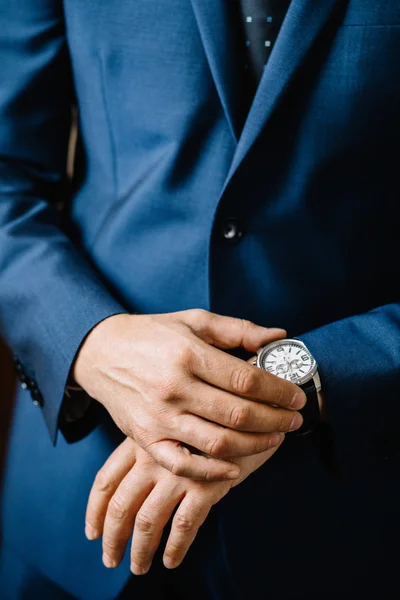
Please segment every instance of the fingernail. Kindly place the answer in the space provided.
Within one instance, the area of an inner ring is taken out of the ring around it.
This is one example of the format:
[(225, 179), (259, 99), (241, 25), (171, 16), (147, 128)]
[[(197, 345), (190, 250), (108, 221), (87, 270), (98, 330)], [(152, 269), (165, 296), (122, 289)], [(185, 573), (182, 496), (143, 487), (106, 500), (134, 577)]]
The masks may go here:
[(294, 417), (291, 423), (289, 430), (290, 431), (296, 430), (300, 428), (303, 422), (303, 418), (298, 412)]
[(304, 407), (306, 403), (306, 398), (305, 394), (301, 391), (297, 391), (293, 397), (292, 401), (290, 405), (290, 408), (298, 410)]
[(286, 333), (286, 331), (284, 329), (280, 328), (270, 327), (266, 327), (266, 328), (270, 334), (274, 334), (281, 335), (282, 333)]
[(274, 433), (273, 435), (272, 433), (269, 439), (269, 448), (272, 448), (278, 446), (281, 442), (282, 439), (280, 434), (278, 433)]
[(116, 562), (112, 559), (107, 554), (103, 553), (102, 560), (103, 560), (103, 564), (108, 568), (113, 568), (116, 566)]
[(99, 537), (98, 533), (90, 524), (86, 523), (85, 526), (85, 534), (87, 538), (87, 539), (92, 540), (97, 539), (95, 538)]
[(235, 469), (228, 471), (227, 476), (228, 479), (238, 479), (240, 476), (240, 470), (238, 469)]
[(177, 565), (177, 563), (173, 558), (169, 557), (164, 557), (163, 559), (163, 563), (166, 568), (168, 569), (172, 569), (176, 567)]
[(130, 568), (133, 574), (138, 575), (143, 575), (143, 574), (147, 573), (148, 569), (140, 566), (133, 562), (131, 562)]

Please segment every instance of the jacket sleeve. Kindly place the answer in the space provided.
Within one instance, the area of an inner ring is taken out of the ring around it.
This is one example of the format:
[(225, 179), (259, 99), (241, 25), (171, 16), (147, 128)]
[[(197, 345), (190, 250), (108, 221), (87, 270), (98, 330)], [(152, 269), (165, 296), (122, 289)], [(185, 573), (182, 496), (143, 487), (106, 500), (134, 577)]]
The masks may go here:
[(316, 359), (319, 366), (323, 391), (326, 399), (329, 418), (333, 431), (338, 459), (342, 470), (365, 467), (370, 469), (395, 456), (400, 449), (400, 304), (395, 303), (379, 307), (369, 312), (328, 324), (318, 329), (298, 336), (308, 347)]
[(0, 0), (0, 306), (0, 332), (16, 357), (17, 367), (34, 400), (41, 405), (50, 436), (55, 441), (64, 389), (75, 354), (86, 334), (100, 321), (114, 314), (128, 312), (113, 297), (97, 270), (62, 230), (57, 207), (66, 196), (66, 161), (70, 124), (70, 109), (72, 98), (72, 87), (61, 0)]

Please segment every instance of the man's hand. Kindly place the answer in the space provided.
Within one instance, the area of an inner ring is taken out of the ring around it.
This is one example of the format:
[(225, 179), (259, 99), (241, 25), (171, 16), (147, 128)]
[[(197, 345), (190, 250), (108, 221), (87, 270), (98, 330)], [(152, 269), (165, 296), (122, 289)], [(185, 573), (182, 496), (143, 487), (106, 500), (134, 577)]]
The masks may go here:
[(222, 499), (232, 487), (237, 485), (269, 459), (275, 452), (284, 439), (284, 434), (280, 434), (280, 443), (273, 448), (254, 456), (240, 458), (235, 460), (241, 471), (238, 481), (204, 482), (195, 481), (177, 476), (157, 464), (151, 456), (128, 438), (116, 449), (98, 473), (90, 494), (86, 516), (86, 534), (89, 539), (95, 539), (103, 535), (103, 563), (110, 568), (115, 567), (121, 562), (128, 542), (134, 529), (131, 550), (131, 569), (135, 575), (144, 574), (149, 570), (155, 553), (160, 543), (163, 530), (176, 508), (164, 554), (164, 565), (168, 568), (175, 568), (182, 562), (200, 527), (204, 522), (212, 506)]
[[(302, 416), (296, 411), (305, 405), (305, 396), (297, 386), (274, 376), (220, 350), (241, 346), (252, 354), (265, 344), (285, 336), (285, 331), (278, 329), (267, 329), (243, 320), (220, 316), (199, 309), (174, 313), (155, 315), (117, 315), (104, 320), (91, 331), (82, 345), (75, 362), (73, 374), (76, 381), (94, 398), (104, 405), (117, 425), (125, 434), (133, 439), (161, 465), (175, 474), (203, 480), (235, 479), (239, 474), (237, 465), (221, 458), (255, 455), (274, 447), (281, 442), (278, 433), (298, 429), (302, 423)], [(187, 446), (194, 448), (200, 453), (187, 452)]]

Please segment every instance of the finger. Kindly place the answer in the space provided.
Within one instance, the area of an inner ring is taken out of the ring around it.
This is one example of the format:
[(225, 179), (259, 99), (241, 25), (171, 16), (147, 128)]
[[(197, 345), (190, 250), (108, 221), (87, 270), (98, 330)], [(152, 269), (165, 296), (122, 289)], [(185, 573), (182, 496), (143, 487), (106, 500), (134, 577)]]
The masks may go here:
[(104, 521), (109, 502), (120, 482), (135, 463), (135, 449), (132, 441), (128, 437), (112, 454), (97, 474), (90, 493), (86, 511), (86, 520), (85, 533), (87, 538), (91, 540), (99, 538), (102, 534)]
[(171, 569), (177, 567), (183, 560), (195, 538), (201, 525), (202, 525), (207, 517), (212, 506), (211, 504), (202, 502), (198, 497), (193, 494), (188, 494), (182, 501), (173, 519), (170, 532), (164, 553), (163, 560), (165, 567)]
[(286, 337), (286, 331), (279, 328), (268, 328), (257, 325), (248, 320), (220, 315), (203, 310), (196, 309), (185, 313), (185, 321), (196, 335), (208, 343), (224, 349), (242, 347), (250, 352), (256, 352), (262, 346), (273, 341)]
[(130, 470), (121, 483), (110, 500), (107, 510), (104, 524), (102, 545), (103, 551), (103, 562), (106, 567), (111, 568), (118, 566), (124, 555), (127, 544), (132, 534), (135, 515), (153, 488), (154, 482), (143, 469), (134, 467)]
[(190, 362), (189, 367), (192, 375), (212, 385), (234, 394), (257, 401), (284, 408), (295, 410), (302, 409), (306, 402), (306, 397), (303, 391), (296, 385), (267, 372), (240, 359), (204, 343), (197, 345)]
[(171, 516), (176, 506), (182, 499), (184, 492), (181, 486), (175, 485), (171, 487), (170, 481), (166, 480), (158, 483), (141, 507), (135, 519), (134, 530), (131, 549), (131, 569), (134, 574), (139, 575), (146, 573), (150, 568), (155, 553), (160, 543), (163, 530)]
[[(188, 412), (228, 428), (245, 432), (261, 433), (286, 432), (301, 426), (301, 419), (296, 420), (298, 413), (291, 410), (273, 407), (268, 404), (263, 404), (247, 400), (215, 387), (207, 385), (196, 379), (191, 386), (185, 387), (185, 408)], [(197, 432), (204, 437), (206, 428), (202, 425)], [(245, 442), (251, 443), (249, 438), (240, 438)], [(239, 442), (239, 438), (235, 439)]]
[(153, 443), (145, 449), (158, 464), (162, 466), (177, 476), (185, 477), (197, 480), (213, 481), (234, 480), (240, 476), (240, 469), (236, 464), (214, 458), (205, 457), (191, 452), (177, 441), (171, 440), (164, 440)]
[[(188, 414), (189, 415), (182, 415), (179, 419), (179, 440), (185, 444), (190, 445), (206, 455), (220, 458), (224, 458), (254, 455), (265, 451), (279, 444), (281, 439), (278, 432), (268, 433), (249, 433), (231, 430)], [(291, 420), (301, 427), (302, 417), (297, 413), (286, 411), (289, 415)], [(288, 421), (288, 428), (291, 422)]]

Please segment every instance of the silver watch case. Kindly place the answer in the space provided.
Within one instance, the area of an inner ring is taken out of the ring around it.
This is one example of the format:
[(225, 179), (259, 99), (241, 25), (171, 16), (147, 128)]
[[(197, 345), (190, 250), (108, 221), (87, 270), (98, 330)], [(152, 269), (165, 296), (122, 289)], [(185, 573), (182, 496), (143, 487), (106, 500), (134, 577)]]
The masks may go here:
[(267, 351), (268, 352), (284, 343), (291, 342), (295, 343), (303, 348), (313, 359), (314, 363), (312, 369), (309, 373), (305, 375), (301, 378), (294, 382), (296, 385), (301, 386), (307, 383), (313, 378), (317, 393), (321, 391), (321, 384), (320, 377), (318, 371), (318, 366), (313, 356), (305, 344), (299, 339), (294, 338), (292, 339), (284, 339), (278, 340), (267, 345), (262, 347), (258, 350), (256, 359), (253, 361), (253, 365), (259, 368), (263, 369), (262, 364), (263, 357)]

